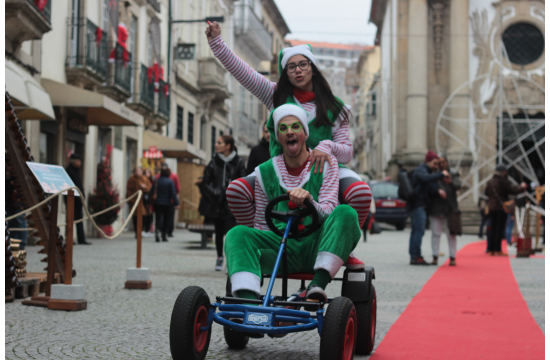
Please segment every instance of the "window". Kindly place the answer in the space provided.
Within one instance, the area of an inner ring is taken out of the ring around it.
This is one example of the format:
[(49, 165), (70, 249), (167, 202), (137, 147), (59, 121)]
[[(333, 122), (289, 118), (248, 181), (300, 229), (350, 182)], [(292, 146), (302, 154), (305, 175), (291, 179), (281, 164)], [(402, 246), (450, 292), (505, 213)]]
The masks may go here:
[(123, 138), (123, 131), (122, 126), (114, 126), (114, 147), (120, 150), (122, 150)]
[(42, 132), (41, 131), (39, 141), (39, 162), (45, 164), (54, 164), (53, 159), (53, 135)]
[(190, 112), (188, 114), (188, 134), (187, 139), (188, 143), (193, 144), (194, 142), (194, 114)]
[(211, 133), (211, 155), (212, 157), (215, 155), (216, 151), (215, 152), (216, 134), (216, 127), (212, 126)]
[(372, 95), (372, 115), (375, 116), (376, 116), (377, 106), (377, 96), (376, 92), (373, 92)]
[(109, 33), (109, 0), (103, 0), (102, 3), (102, 28), (105, 32)]
[(148, 38), (148, 63), (149, 67), (152, 66), (154, 61), (153, 56), (153, 45), (150, 36)]
[(537, 26), (527, 23), (516, 23), (507, 28), (502, 35), (502, 39), (510, 62), (519, 65), (526, 65), (536, 61), (542, 55), (544, 48), (544, 36)]
[(178, 104), (177, 109), (176, 129), (176, 139), (182, 140), (183, 138), (183, 111), (184, 109), (180, 106)]

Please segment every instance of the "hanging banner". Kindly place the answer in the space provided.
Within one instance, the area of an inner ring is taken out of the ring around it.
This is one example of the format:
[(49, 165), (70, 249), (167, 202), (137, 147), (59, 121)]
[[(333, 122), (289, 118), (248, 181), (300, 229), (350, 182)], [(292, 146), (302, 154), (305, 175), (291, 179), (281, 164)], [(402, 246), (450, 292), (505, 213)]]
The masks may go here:
[[(109, 0), (109, 15), (110, 21), (112, 28), (116, 30), (118, 29), (119, 21), (119, 7), (118, 0)], [(115, 31), (116, 36), (118, 37), (118, 31)]]
[(160, 22), (158, 18), (152, 17), (149, 27), (150, 39), (152, 45), (154, 58), (157, 60), (155, 60), (158, 64), (162, 64), (160, 56), (161, 48)]

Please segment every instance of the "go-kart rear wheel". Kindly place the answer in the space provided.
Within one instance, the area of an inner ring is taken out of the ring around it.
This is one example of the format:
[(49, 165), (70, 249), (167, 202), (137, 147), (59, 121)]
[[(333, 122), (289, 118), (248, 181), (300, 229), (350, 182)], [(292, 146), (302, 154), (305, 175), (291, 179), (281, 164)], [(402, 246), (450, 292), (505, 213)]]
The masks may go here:
[[(224, 337), (227, 344), (229, 348), (236, 349), (241, 349), (245, 348), (248, 343), (250, 338), (242, 332), (236, 331), (224, 326)], [(231, 321), (242, 324), (243, 321), (240, 319), (232, 319)]]
[(369, 297), (368, 301), (354, 303), (357, 313), (358, 324), (357, 329), (357, 341), (355, 353), (361, 355), (367, 355), (371, 353), (373, 349), (375, 340), (377, 313), (377, 304), (376, 291), (373, 285), (371, 283), (370, 288)]
[(329, 305), (325, 315), (321, 334), (320, 355), (320, 360), (349, 360), (353, 359), (355, 349), (357, 330), (357, 316), (355, 307), (353, 303), (349, 298), (343, 297), (337, 297)]
[(170, 325), (170, 346), (171, 354), (174, 360), (203, 360), (206, 356), (208, 350), (211, 334), (211, 329), (207, 332), (201, 332), (200, 328), (206, 326), (210, 305), (210, 301), (208, 295), (202, 288), (195, 286), (191, 286), (184, 289), (179, 295), (175, 303), (172, 314)]

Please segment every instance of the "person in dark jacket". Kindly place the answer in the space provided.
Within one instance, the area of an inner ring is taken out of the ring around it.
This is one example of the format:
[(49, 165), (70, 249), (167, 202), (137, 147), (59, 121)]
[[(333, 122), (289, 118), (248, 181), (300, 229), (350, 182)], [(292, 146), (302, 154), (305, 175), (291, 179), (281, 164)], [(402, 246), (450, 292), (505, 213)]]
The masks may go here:
[[(200, 185), (202, 181), (203, 177), (199, 177), (198, 181), (195, 183), (199, 188), (199, 190), (201, 194), (201, 198), (199, 204), (198, 210), (199, 214), (203, 216), (204, 218), (203, 224), (206, 225), (213, 225), (213, 221), (210, 217), (210, 201), (209, 197), (204, 194), (202, 189)], [(208, 234), (207, 232), (207, 237), (208, 241), (212, 241), (213, 232), (209, 232)]]
[(155, 238), (156, 242), (160, 242), (159, 237), (159, 232), (161, 233), (162, 239), (164, 242), (168, 241), (166, 236), (169, 230), (169, 218), (171, 211), (170, 207), (174, 206), (179, 210), (179, 201), (176, 193), (176, 189), (173, 181), (169, 177), (171, 173), (170, 169), (167, 167), (162, 167), (160, 173), (160, 177), (154, 181), (149, 194), (151, 199), (154, 199), (154, 208), (156, 220), (155, 225)]
[(223, 266), (223, 239), (227, 232), (236, 225), (236, 220), (229, 208), (226, 197), (226, 190), (231, 181), (243, 177), (247, 175), (245, 168), (244, 163), (237, 153), (233, 137), (229, 135), (222, 135), (217, 140), (215, 146), (216, 153), (204, 171), (202, 182), (200, 184), (201, 193), (207, 196), (210, 201), (210, 215), (215, 227), (215, 235), (217, 254), (216, 271), (220, 271)]
[(457, 172), (449, 170), (447, 157), (440, 155), (439, 162), (439, 169), (449, 171), (452, 177), (445, 177), (437, 182), (439, 190), (443, 190), (444, 193), (437, 192), (432, 198), (429, 210), (430, 225), (432, 232), (432, 248), (433, 260), (431, 265), (437, 265), (438, 261), (440, 242), (441, 236), (444, 230), (447, 236), (449, 246), (450, 266), (456, 266), (457, 235), (461, 235), (460, 224), (456, 224), (459, 211), (456, 191), (461, 188), (461, 181)]
[(505, 165), (500, 164), (496, 167), (494, 177), (488, 182), (485, 190), (485, 194), (488, 198), (489, 213), (488, 217), (491, 224), (491, 230), (488, 234), (488, 251), (493, 255), (508, 256), (501, 251), (501, 241), (504, 237), (506, 222), (507, 218), (507, 214), (504, 210), (503, 203), (508, 201), (508, 196), (523, 193), (527, 188), (526, 183), (522, 182), (519, 187), (513, 186), (507, 178), (507, 170)]
[(271, 158), (269, 150), (270, 138), (270, 134), (267, 128), (267, 122), (265, 122), (262, 128), (263, 132), (262, 138), (259, 144), (255, 146), (251, 149), (250, 154), (247, 165), (247, 174), (251, 174), (257, 166), (258, 166)]
[[(69, 159), (69, 165), (65, 169), (67, 173), (73, 182), (83, 194), (82, 197), (84, 197), (84, 191), (82, 179), (80, 173), (80, 168), (82, 164), (82, 159), (80, 155), (73, 153)], [(80, 196), (74, 196), (74, 222), (83, 218), (82, 200)], [(90, 245), (92, 244), (86, 241), (83, 222), (76, 223), (78, 244), (83, 245)], [(65, 195), (64, 198), (66, 204), (67, 198)]]
[(411, 233), (409, 243), (409, 253), (411, 258), (410, 265), (429, 265), (421, 255), (421, 250), (422, 238), (425, 232), (427, 216), (426, 212), (429, 207), (432, 196), (439, 192), (442, 197), (445, 191), (437, 189), (437, 181), (450, 176), (447, 171), (438, 172), (439, 158), (436, 153), (430, 150), (425, 157), (425, 162), (420, 165), (414, 170), (411, 183), (415, 191), (416, 195), (412, 201), (407, 201), (407, 210), (411, 218)]

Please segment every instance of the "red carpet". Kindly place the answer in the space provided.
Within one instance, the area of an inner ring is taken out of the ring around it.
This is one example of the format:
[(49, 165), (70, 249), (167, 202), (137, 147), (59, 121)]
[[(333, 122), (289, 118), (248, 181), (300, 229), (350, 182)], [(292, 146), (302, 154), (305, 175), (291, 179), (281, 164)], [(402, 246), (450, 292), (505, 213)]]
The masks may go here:
[(482, 241), (466, 245), (457, 255), (457, 267), (449, 267), (447, 262), (437, 270), (391, 328), (370, 359), (374, 360), (429, 359), (439, 360), (492, 359), (498, 360), (509, 359), (519, 360), (528, 359), (544, 359), (544, 335), (532, 316), (515, 280), (508, 257), (495, 257), (485, 254), (486, 242)]

